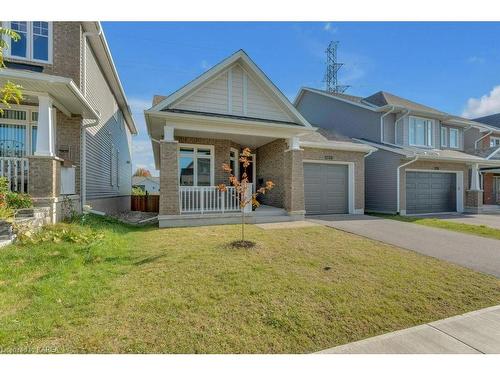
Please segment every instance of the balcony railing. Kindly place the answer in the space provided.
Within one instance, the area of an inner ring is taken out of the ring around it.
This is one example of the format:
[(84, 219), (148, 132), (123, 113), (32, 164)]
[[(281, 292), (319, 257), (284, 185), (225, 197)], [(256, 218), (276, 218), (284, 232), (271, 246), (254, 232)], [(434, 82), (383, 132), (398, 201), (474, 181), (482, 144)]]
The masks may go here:
[(206, 213), (214, 213), (235, 212), (240, 211), (240, 206), (239, 197), (234, 187), (228, 186), (225, 192), (220, 191), (217, 186), (180, 186), (179, 188), (180, 210), (181, 214), (192, 213), (197, 213), (201, 214)]
[(28, 193), (29, 162), (27, 158), (9, 157), (0, 157), (0, 177), (6, 177), (8, 180), (10, 190), (16, 192)]

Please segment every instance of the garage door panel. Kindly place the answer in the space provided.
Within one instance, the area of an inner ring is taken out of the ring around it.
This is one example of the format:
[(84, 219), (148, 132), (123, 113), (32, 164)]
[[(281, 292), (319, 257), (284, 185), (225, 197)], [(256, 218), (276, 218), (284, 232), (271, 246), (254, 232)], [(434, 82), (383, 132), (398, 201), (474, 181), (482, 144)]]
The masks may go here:
[(407, 201), (406, 208), (408, 214), (417, 213), (449, 212), (456, 210), (456, 175), (452, 173), (418, 172), (406, 172), (406, 197)]
[(348, 213), (348, 169), (347, 165), (335, 164), (309, 163), (304, 163), (304, 188), (305, 208), (307, 214), (323, 214)]

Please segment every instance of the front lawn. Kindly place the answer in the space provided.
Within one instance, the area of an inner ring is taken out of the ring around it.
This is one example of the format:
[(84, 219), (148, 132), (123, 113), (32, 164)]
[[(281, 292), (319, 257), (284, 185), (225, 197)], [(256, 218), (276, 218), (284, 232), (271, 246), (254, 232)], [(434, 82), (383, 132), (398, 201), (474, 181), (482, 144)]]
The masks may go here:
[(90, 217), (83, 226), (79, 224), (61, 225), (67, 232), (61, 237), (46, 236), (43, 244), (18, 245), (0, 249), (0, 352), (95, 352), (202, 353), (297, 353), (310, 352), (500, 303), (500, 280), (428, 257), (326, 227), (312, 227), (297, 229), (262, 230), (254, 226), (247, 226), (247, 236), (258, 243), (256, 250), (236, 250), (225, 245), (239, 236), (240, 226), (222, 226), (174, 229), (134, 228), (96, 217)]
[(435, 218), (412, 216), (405, 216), (373, 213), (372, 215), (387, 219), (389, 219), (412, 223), (443, 229), (469, 234), (496, 239), (500, 239), (500, 229), (489, 227), (485, 225), (476, 225), (456, 222)]

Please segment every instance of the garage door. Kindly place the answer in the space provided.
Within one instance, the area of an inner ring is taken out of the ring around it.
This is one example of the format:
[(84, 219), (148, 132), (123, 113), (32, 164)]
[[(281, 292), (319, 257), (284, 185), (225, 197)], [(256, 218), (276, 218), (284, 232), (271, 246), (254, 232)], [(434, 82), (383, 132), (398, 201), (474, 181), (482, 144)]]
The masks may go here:
[(406, 210), (408, 214), (447, 212), (456, 211), (456, 174), (452, 173), (416, 172), (406, 172)]
[(304, 188), (305, 208), (307, 214), (325, 214), (348, 213), (348, 165), (310, 163), (304, 163)]

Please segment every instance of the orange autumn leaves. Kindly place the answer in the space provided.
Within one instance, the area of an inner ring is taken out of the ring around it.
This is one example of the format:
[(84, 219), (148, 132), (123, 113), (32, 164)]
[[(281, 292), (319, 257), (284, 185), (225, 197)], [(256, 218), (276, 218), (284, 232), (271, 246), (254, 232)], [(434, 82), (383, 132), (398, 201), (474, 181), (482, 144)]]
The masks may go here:
[[(259, 188), (249, 197), (247, 197), (247, 191), (251, 185), (248, 180), (247, 169), (250, 166), (252, 157), (250, 148), (244, 148), (240, 155), (239, 162), (241, 163), (243, 170), (240, 181), (238, 177), (232, 174), (232, 170), (228, 164), (223, 163), (222, 167), (225, 172), (229, 174), (229, 182), (235, 189), (239, 197), (240, 207), (243, 208), (250, 203), (257, 208), (260, 204), (257, 200), (258, 195), (263, 195), (270, 191), (274, 187), (274, 183), (271, 181), (266, 181), (265, 186)], [(226, 192), (227, 188), (226, 184), (219, 184), (217, 187), (219, 191)]]

